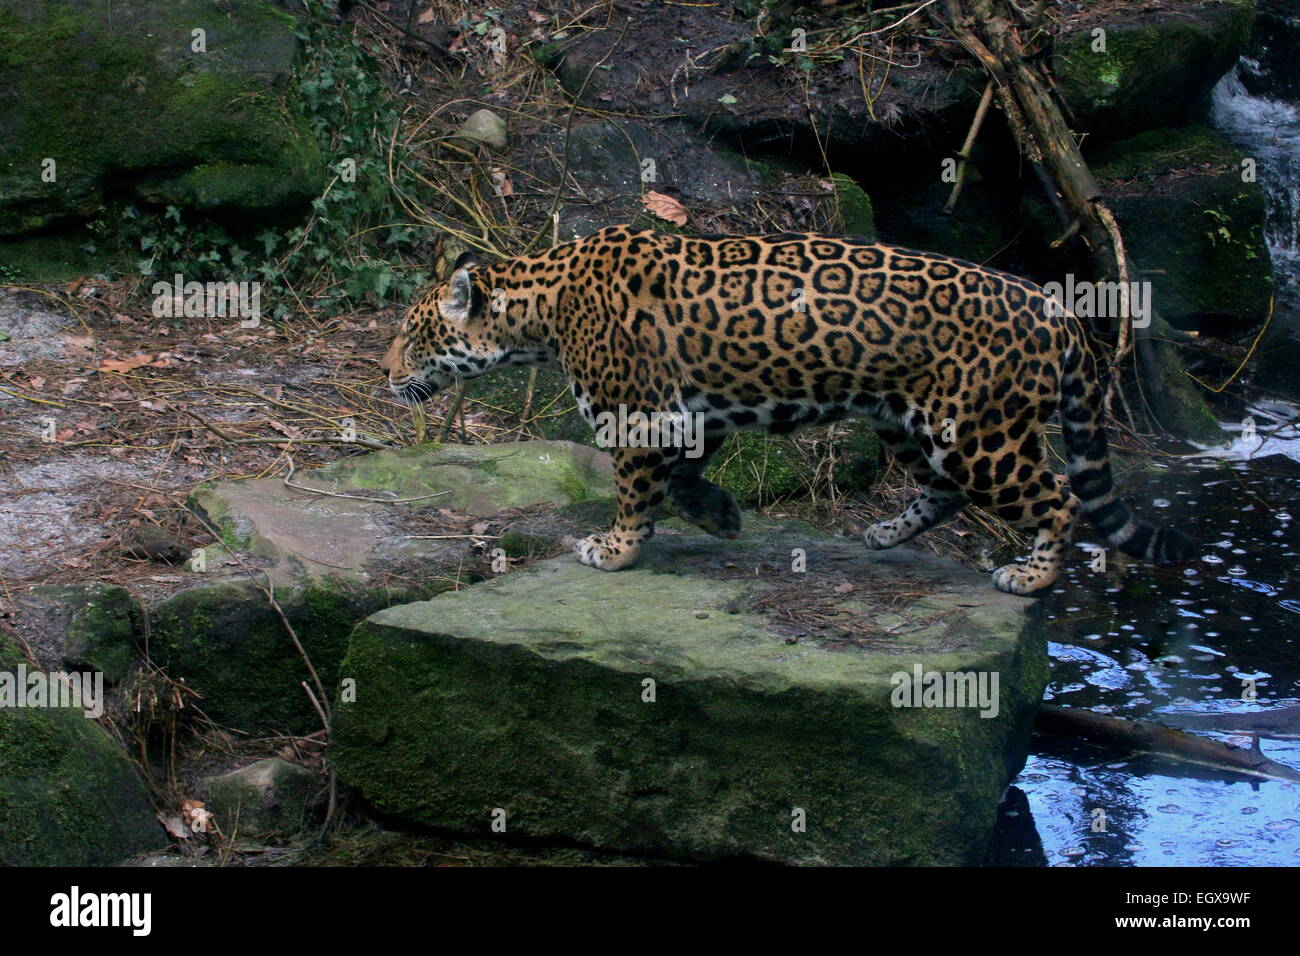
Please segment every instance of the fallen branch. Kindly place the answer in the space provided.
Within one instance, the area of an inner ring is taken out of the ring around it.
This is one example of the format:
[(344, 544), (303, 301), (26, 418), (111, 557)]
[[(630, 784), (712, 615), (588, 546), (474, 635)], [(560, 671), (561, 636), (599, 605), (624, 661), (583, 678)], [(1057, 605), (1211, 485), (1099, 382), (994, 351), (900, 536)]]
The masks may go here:
[(1121, 746), (1129, 749), (1157, 754), (1187, 763), (1261, 779), (1300, 781), (1300, 773), (1264, 756), (1258, 747), (1258, 737), (1253, 748), (1245, 749), (1153, 723), (1127, 720), (1100, 714), (1087, 710), (1043, 704), (1034, 727), (1039, 732), (1072, 738), (1084, 738), (1099, 744)]

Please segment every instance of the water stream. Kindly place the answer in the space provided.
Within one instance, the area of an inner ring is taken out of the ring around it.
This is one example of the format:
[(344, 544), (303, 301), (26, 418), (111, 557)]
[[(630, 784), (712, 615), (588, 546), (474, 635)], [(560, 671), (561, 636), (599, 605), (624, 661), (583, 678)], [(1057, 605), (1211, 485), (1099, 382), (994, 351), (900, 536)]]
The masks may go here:
[[(1231, 446), (1172, 462), (1122, 481), (1124, 492), (1139, 513), (1182, 529), (1201, 543), (1197, 561), (1172, 570), (1122, 562), (1095, 573), (1080, 556), (1046, 602), (1052, 669), (1047, 700), (1131, 719), (1158, 721), (1249, 746), (1243, 731), (1257, 715), (1300, 705), (1300, 413), (1287, 403), (1261, 400), (1249, 412), (1257, 431), (1244, 434), (1240, 423), (1224, 426), (1235, 435)], [(1300, 784), (1248, 779), (1147, 755), (1124, 754), (1039, 735), (1028, 763), (1007, 793), (989, 863), (1001, 865), (1121, 865), (1300, 866)], [(1211, 122), (1255, 162), (1267, 204), (1266, 235), (1277, 279), (1279, 315), (1300, 305), (1300, 104), (1253, 95), (1248, 81), (1271, 68), (1296, 68), (1245, 57), (1214, 90)], [(1299, 720), (1259, 734), (1261, 751), (1281, 764), (1300, 770)]]

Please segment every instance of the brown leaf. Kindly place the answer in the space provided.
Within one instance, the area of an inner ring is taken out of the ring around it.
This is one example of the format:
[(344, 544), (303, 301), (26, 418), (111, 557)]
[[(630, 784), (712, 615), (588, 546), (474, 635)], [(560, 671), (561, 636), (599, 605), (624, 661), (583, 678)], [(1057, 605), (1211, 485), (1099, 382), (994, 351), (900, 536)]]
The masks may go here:
[(497, 192), (500, 197), (508, 197), (513, 195), (513, 186), (506, 172), (494, 167), (491, 171), (491, 177), (495, 185)]
[(643, 204), (651, 214), (680, 226), (686, 224), (688, 220), (688, 213), (685, 207), (675, 198), (653, 191), (648, 191), (642, 199)]
[(123, 359), (106, 359), (99, 368), (99, 372), (109, 372), (126, 373), (142, 367), (147, 367), (155, 364), (155, 358), (143, 352), (129, 358)]
[(180, 815), (166, 815), (160, 811), (155, 814), (157, 818), (169, 835), (176, 839), (182, 840), (189, 839), (193, 834)]

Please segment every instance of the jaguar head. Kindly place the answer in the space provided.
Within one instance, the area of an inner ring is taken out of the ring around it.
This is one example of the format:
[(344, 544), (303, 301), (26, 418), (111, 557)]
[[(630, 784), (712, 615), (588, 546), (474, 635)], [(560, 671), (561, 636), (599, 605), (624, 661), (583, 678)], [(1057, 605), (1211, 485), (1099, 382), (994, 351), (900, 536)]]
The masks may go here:
[(438, 392), (464, 379), (477, 376), (499, 364), (505, 352), (496, 338), (482, 291), (476, 283), (471, 271), (480, 264), (472, 253), (464, 253), (457, 261), (450, 278), (428, 292), (407, 311), (399, 330), (381, 364), (388, 375), (390, 389), (404, 404), (415, 405), (428, 400)]

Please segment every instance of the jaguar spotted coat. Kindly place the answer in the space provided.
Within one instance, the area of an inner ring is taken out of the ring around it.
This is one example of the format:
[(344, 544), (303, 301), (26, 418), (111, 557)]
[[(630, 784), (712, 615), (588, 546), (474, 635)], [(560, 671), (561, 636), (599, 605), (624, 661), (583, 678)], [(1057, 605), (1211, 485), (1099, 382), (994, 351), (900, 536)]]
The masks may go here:
[[(751, 427), (781, 433), (851, 415), (867, 419), (923, 490), (900, 516), (868, 528), (864, 541), (873, 550), (901, 544), (971, 503), (1036, 536), (1029, 559), (999, 568), (992, 578), (1000, 590), (1029, 595), (1056, 580), (1080, 510), (1111, 544), (1136, 557), (1161, 562), (1187, 558), (1191, 542), (1180, 533), (1138, 522), (1114, 492), (1102, 419), (1103, 379), (1078, 319), (1048, 307), (1044, 291), (1026, 280), (948, 257), (847, 238), (799, 234), (687, 237), (614, 226), (532, 256), (486, 266), (464, 255), (451, 277), (411, 306), (384, 362), (392, 391), (406, 403), (420, 402), (453, 383), (504, 365), (557, 361), (587, 421), (616, 410), (704, 415), (705, 454), (691, 459), (679, 448), (614, 447), (619, 508), (612, 529), (576, 543), (581, 562), (608, 571), (630, 566), (653, 531), (656, 510), (666, 496), (686, 518), (713, 534), (735, 537), (741, 515), (731, 495), (701, 477), (709, 457), (733, 429)], [(1067, 457), (1068, 486), (1050, 467), (1043, 425), (1059, 410)]]

